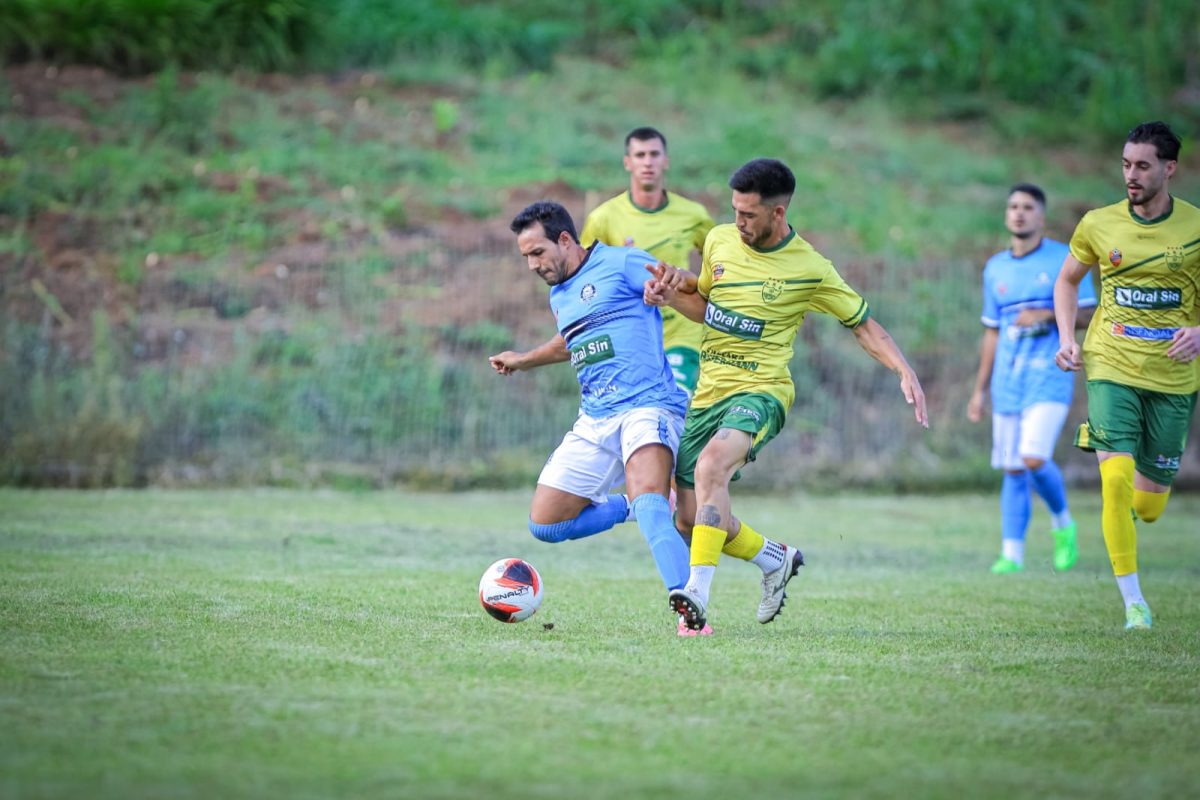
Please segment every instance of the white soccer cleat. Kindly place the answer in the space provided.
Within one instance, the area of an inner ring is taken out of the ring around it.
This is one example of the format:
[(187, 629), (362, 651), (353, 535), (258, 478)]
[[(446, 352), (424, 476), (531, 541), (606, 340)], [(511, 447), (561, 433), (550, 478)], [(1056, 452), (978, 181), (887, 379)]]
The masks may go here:
[(787, 595), (785, 589), (788, 583), (797, 573), (800, 566), (804, 565), (803, 555), (799, 550), (785, 545), (784, 563), (777, 569), (762, 576), (762, 597), (757, 613), (757, 621), (763, 624), (771, 622), (782, 610)]
[(668, 597), (671, 609), (682, 618), (683, 624), (689, 629), (695, 631), (703, 631), (707, 624), (706, 615), (706, 602), (696, 593), (685, 588), (670, 590)]

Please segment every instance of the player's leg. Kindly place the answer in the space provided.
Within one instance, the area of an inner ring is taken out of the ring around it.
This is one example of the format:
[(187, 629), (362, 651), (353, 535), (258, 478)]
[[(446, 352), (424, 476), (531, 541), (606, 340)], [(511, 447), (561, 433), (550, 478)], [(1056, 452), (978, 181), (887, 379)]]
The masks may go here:
[(1055, 543), (1054, 566), (1057, 571), (1069, 570), (1078, 560), (1077, 527), (1070, 513), (1065, 486), (1061, 471), (1053, 458), (1054, 447), (1070, 408), (1066, 403), (1042, 402), (1033, 404), (1022, 412), (1019, 451), (1021, 458), (1031, 477), (1033, 488), (1046, 504), (1051, 516), (1051, 528)]
[(634, 409), (623, 415), (619, 445), (624, 458), (625, 479), (639, 529), (649, 545), (657, 567), (667, 590), (682, 588), (688, 577), (688, 549), (675, 527), (667, 497), (683, 422), (682, 416), (667, 409)]
[(1020, 457), (1021, 418), (1019, 414), (993, 413), (993, 434), (992, 467), (1003, 470), (1000, 500), (1001, 555), (990, 569), (995, 574), (1017, 573), (1023, 569), (1025, 538), (1031, 511), (1031, 501), (1029, 477)]
[(1150, 611), (1141, 593), (1137, 570), (1136, 528), (1133, 513), (1135, 462), (1133, 454), (1138, 451), (1142, 432), (1143, 409), (1138, 390), (1108, 381), (1087, 381), (1089, 418), (1077, 433), (1075, 443), (1079, 448), (1096, 451), (1101, 479), (1102, 506), (1101, 521), (1102, 531), (1113, 572), (1125, 605), (1127, 628), (1150, 628)]
[(618, 450), (605, 449), (601, 443), (611, 422), (581, 415), (548, 460), (539, 476), (530, 509), (529, 526), (531, 533), (541, 541), (555, 543), (583, 538), (602, 532), (625, 520), (628, 510), (626, 501), (619, 495), (608, 495), (609, 490), (623, 473)]
[(1145, 392), (1143, 398), (1146, 410), (1144, 417), (1144, 434), (1137, 457), (1137, 471), (1134, 484), (1134, 511), (1139, 520), (1149, 523), (1156, 521), (1165, 510), (1172, 485), (1177, 473), (1197, 399), (1197, 394), (1179, 395)]

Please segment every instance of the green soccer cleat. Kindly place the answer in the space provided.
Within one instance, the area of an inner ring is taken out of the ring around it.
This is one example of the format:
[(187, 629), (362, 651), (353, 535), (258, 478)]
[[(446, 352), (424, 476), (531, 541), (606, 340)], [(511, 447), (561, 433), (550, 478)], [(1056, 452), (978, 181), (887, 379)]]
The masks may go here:
[(1150, 629), (1152, 626), (1151, 612), (1147, 604), (1143, 602), (1135, 602), (1128, 606), (1126, 612), (1126, 630), (1135, 629)]
[(1055, 540), (1054, 561), (1055, 571), (1066, 571), (1072, 568), (1078, 560), (1077, 525), (1073, 520), (1071, 523), (1061, 528), (1052, 531)]
[(1001, 557), (992, 566), (990, 571), (994, 574), (1008, 574), (1021, 572), (1024, 569), (1023, 564)]

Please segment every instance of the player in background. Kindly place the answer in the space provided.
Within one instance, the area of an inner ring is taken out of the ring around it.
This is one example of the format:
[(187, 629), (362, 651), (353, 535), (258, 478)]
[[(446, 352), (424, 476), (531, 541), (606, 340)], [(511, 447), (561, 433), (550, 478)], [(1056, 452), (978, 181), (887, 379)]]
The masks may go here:
[(779, 614), (786, 597), (785, 587), (804, 561), (796, 548), (768, 539), (732, 514), (729, 483), (781, 429), (796, 392), (788, 368), (797, 331), (809, 311), (828, 313), (852, 331), (861, 347), (899, 376), (900, 388), (918, 423), (928, 428), (925, 399), (918, 378), (893, 340), (879, 323), (870, 318), (867, 303), (842, 278), (832, 264), (793, 231), (785, 215), (795, 187), (795, 176), (784, 163), (770, 159), (756, 159), (740, 167), (730, 179), (735, 223), (715, 226), (706, 239), (700, 277), (660, 264), (652, 270), (654, 277), (646, 283), (646, 302), (671, 304), (691, 319), (704, 322), (700, 376), (689, 411), (675, 471), (680, 496), (675, 524), (691, 538), (689, 579), (685, 587), (668, 592), (670, 605), (693, 629), (705, 626), (712, 580), (722, 552), (755, 563), (764, 572), (757, 621), (767, 624)]
[[(1004, 470), (1000, 499), (1001, 556), (991, 567), (992, 573), (1003, 574), (1023, 571), (1025, 538), (1032, 511), (1031, 493), (1035, 490), (1049, 509), (1054, 540), (1054, 569), (1068, 571), (1078, 559), (1077, 527), (1070, 513), (1062, 474), (1052, 456), (1070, 407), (1075, 377), (1056, 368), (1055, 361), (1059, 341), (1054, 334), (1053, 286), (1068, 250), (1065, 244), (1045, 237), (1045, 193), (1033, 184), (1021, 183), (1009, 189), (1004, 222), (1011, 236), (1009, 248), (990, 257), (983, 272), (983, 333), (974, 389), (967, 407), (967, 416), (973, 423), (981, 420), (989, 387), (992, 411), (992, 467)], [(1080, 324), (1085, 326), (1096, 303), (1090, 275), (1085, 275), (1079, 288)]]
[[(1085, 367), (1087, 377), (1088, 419), (1077, 431), (1075, 445), (1097, 455), (1101, 480), (1103, 533), (1116, 581), (1126, 607), (1126, 629), (1150, 629), (1152, 613), (1141, 592), (1138, 578), (1136, 519), (1150, 524), (1163, 514), (1180, 462), (1200, 386), (1200, 209), (1169, 193), (1169, 181), (1176, 171), (1180, 140), (1164, 122), (1138, 124), (1128, 135), (1121, 158), (1127, 198), (1085, 214), (1071, 238), (1069, 251), (1055, 286), (1054, 302), (1060, 345), (1055, 358), (1059, 367), (1073, 372)], [(1074, 336), (1081, 280), (1098, 262), (1102, 294), (1081, 349)]]
[[(662, 325), (659, 310), (642, 302), (646, 270), (657, 261), (645, 251), (596, 243), (586, 251), (578, 242), (573, 221), (563, 206), (548, 201), (528, 205), (510, 224), (528, 268), (550, 285), (549, 301), (559, 335), (527, 352), (506, 351), (489, 357), (492, 367), (501, 375), (569, 360), (575, 369), (581, 390), (581, 408), (576, 422), (547, 461), (539, 477), (530, 507), (529, 530), (540, 541), (555, 543), (591, 536), (627, 519), (626, 498), (608, 493), (623, 477), (639, 528), (646, 539), (667, 590), (683, 587), (687, 577), (687, 547), (674, 527), (668, 502), (670, 482), (688, 396), (676, 384), (662, 350)], [(680, 625), (681, 636), (692, 630)]]
[[(665, 180), (669, 159), (666, 137), (653, 127), (638, 127), (625, 136), (624, 168), (630, 175), (629, 190), (600, 204), (587, 217), (580, 235), (580, 242), (585, 248), (596, 240), (609, 245), (641, 248), (667, 264), (687, 266), (691, 252), (701, 253), (705, 237), (715, 223), (703, 205), (666, 189)], [(662, 307), (664, 351), (677, 383), (691, 396), (695, 389), (699, 370), (699, 350), (703, 327), (669, 307)]]

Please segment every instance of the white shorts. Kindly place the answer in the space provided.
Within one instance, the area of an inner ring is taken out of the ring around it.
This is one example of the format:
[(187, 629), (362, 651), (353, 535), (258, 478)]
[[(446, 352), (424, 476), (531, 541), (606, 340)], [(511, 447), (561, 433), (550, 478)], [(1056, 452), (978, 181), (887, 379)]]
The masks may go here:
[(624, 482), (624, 464), (634, 452), (646, 445), (660, 444), (669, 448), (673, 456), (677, 453), (684, 422), (683, 416), (667, 409), (653, 408), (638, 408), (606, 418), (594, 418), (581, 413), (572, 428), (548, 459), (537, 481), (540, 484), (600, 503), (606, 502), (610, 490)]
[(993, 468), (1009, 470), (1021, 470), (1026, 469), (1022, 457), (1033, 457), (1045, 461), (1052, 458), (1056, 442), (1069, 412), (1068, 404), (1053, 402), (1042, 402), (1031, 405), (1018, 414), (1007, 414), (993, 413), (993, 441), (991, 464)]

